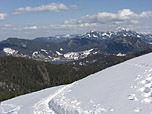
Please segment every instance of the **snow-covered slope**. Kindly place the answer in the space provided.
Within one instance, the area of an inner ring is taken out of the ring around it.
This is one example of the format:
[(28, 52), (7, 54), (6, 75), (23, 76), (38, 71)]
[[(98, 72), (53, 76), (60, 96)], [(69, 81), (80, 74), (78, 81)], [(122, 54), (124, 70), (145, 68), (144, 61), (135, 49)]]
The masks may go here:
[(81, 80), (68, 85), (65, 85), (44, 90), (30, 94), (18, 97), (2, 102), (0, 108), (0, 114), (8, 114), (6, 113), (13, 114), (102, 114), (100, 113), (107, 114), (152, 114), (152, 57), (152, 53), (136, 58), (130, 60), (125, 62), (106, 69)]

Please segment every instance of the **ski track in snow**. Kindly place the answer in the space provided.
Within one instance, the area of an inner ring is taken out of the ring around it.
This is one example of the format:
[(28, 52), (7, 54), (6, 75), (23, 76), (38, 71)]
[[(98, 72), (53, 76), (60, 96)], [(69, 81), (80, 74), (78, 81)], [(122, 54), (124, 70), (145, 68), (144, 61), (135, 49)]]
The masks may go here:
[(70, 99), (66, 98), (65, 94), (66, 96), (66, 94), (71, 92), (72, 91), (68, 88), (69, 89), (65, 89), (65, 91), (61, 94), (57, 96), (53, 97), (55, 98), (53, 99), (49, 102), (50, 107), (58, 114), (100, 114), (104, 112), (110, 111), (112, 112), (115, 110), (113, 109), (110, 108), (110, 109), (102, 107), (100, 104), (98, 104), (94, 103), (91, 99), (90, 104), (94, 107), (90, 110), (86, 110), (84, 109), (79, 105), (83, 104), (81, 102), (73, 98), (74, 99)]
[[(60, 114), (100, 114), (106, 112), (110, 112), (108, 113), (115, 111), (115, 110), (111, 108), (107, 108), (103, 107), (99, 104), (96, 104), (92, 101), (89, 102), (95, 107), (91, 110), (86, 110), (82, 109), (82, 107), (78, 106), (82, 103), (76, 100), (72, 100), (65, 97), (65, 93), (66, 94), (70, 92), (69, 86), (69, 88), (65, 87), (62, 91), (54, 95), (53, 96), (49, 102), (50, 107), (55, 113)], [(152, 66), (147, 65), (145, 64), (127, 63), (126, 64), (141, 68), (142, 70), (143, 68), (144, 72), (145, 73), (137, 75), (135, 79), (134, 78), (134, 82), (137, 84), (130, 87), (131, 89), (135, 89), (134, 91), (135, 93), (130, 93), (128, 96), (128, 100), (135, 101), (133, 102), (147, 103), (152, 104)], [(143, 111), (141, 107), (137, 107), (132, 111), (136, 113)], [(137, 96), (136, 93), (139, 91), (141, 96)]]
[(66, 85), (62, 88), (58, 90), (53, 94), (48, 97), (44, 98), (34, 105), (33, 107), (34, 111), (33, 109), (33, 114), (56, 114), (54, 110), (53, 111), (49, 105), (49, 102), (53, 100), (52, 99), (60, 94), (66, 89), (71, 87), (75, 84), (73, 82), (72, 84)]

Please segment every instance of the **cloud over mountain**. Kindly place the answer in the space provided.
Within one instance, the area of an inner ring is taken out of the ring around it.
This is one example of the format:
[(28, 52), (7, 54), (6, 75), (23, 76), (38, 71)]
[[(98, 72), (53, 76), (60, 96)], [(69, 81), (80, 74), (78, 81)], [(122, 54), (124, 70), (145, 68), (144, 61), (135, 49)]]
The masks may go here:
[(77, 24), (92, 23), (97, 23), (101, 24), (112, 23), (116, 24), (125, 23), (131, 23), (136, 24), (138, 23), (138, 19), (144, 18), (148, 18), (152, 17), (152, 11), (141, 12), (140, 14), (137, 14), (132, 11), (129, 9), (121, 9), (123, 10), (119, 10), (117, 13), (101, 12), (96, 13), (98, 14), (92, 15), (87, 15), (82, 17), (78, 19), (75, 19), (65, 20), (64, 24)]

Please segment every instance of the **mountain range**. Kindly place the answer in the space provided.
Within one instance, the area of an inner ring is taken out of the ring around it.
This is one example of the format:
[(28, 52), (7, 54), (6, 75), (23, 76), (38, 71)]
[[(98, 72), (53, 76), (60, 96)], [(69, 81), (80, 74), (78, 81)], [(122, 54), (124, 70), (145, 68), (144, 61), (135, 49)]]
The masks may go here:
[[(60, 35), (54, 37), (42, 38), (31, 40), (15, 38), (9, 38), (6, 40), (0, 42), (0, 101), (1, 101), (20, 95), (40, 90), (48, 87), (59, 86), (19, 97), (3, 102), (0, 106), (0, 113), (4, 114), (9, 113), (36, 113), (67, 114), (79, 114), (83, 113), (90, 114), (113, 113), (118, 114), (122, 114), (124, 110), (128, 113), (132, 114), (137, 113), (151, 112), (150, 105), (152, 101), (151, 97), (152, 95), (151, 91), (152, 89), (151, 66), (150, 59), (152, 55), (151, 53), (135, 59), (127, 60), (147, 53), (152, 52), (152, 47), (150, 41), (151, 37), (144, 37), (140, 34), (136, 32), (122, 29), (117, 32), (108, 32), (104, 33), (95, 31), (91, 31), (83, 35), (73, 35), (73, 37), (69, 35), (64, 36)], [(57, 65), (48, 63), (53, 61), (56, 62), (60, 61), (69, 63)], [(32, 98), (36, 95), (35, 99)], [(100, 70), (102, 71), (95, 73)], [(120, 63), (124, 61), (127, 62)], [(126, 108), (126, 103), (128, 107)]]
[(9, 55), (10, 55), (18, 57), (25, 57), (37, 60), (48, 61), (70, 61), (83, 59), (90, 55), (94, 55), (99, 53), (113, 54), (115, 55), (120, 54), (125, 55), (149, 49), (151, 46), (150, 42), (151, 40), (151, 35), (148, 35), (140, 34), (136, 32), (128, 30), (123, 29), (116, 32), (105, 32), (89, 31), (91, 32), (84, 34), (86, 35), (74, 35), (70, 36), (70, 35), (65, 36), (61, 36), (42, 38), (38, 39), (30, 40), (15, 38), (8, 38), (8, 39), (1, 42), (0, 43), (0, 56)]
[(36, 40), (46, 42), (61, 42), (68, 39), (75, 38), (87, 38), (97, 40), (107, 40), (112, 39), (119, 36), (123, 37), (130, 36), (139, 38), (149, 43), (151, 43), (152, 41), (152, 34), (145, 34), (139, 33), (135, 31), (123, 28), (119, 28), (118, 30), (114, 31), (109, 31), (105, 32), (99, 31), (92, 31), (91, 29), (91, 31), (84, 34), (73, 34), (61, 35), (57, 35), (53, 37), (54, 36), (50, 37), (41, 37), (33, 39)]

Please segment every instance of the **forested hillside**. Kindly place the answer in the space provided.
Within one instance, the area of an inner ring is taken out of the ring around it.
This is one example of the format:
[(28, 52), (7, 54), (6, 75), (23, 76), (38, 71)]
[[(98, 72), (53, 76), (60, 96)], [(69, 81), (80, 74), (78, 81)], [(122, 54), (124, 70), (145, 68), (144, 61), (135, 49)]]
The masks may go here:
[(100, 68), (96, 67), (92, 67), (86, 66), (87, 67), (82, 66), (66, 65), (63, 64), (57, 65), (44, 62), (37, 61), (24, 58), (20, 58), (9, 56), (3, 56), (5, 57), (0, 57), (0, 101), (17, 96), (18, 95), (29, 93), (35, 91), (49, 87), (65, 84), (67, 84), (85, 77), (89, 75), (90, 74), (97, 72)]

